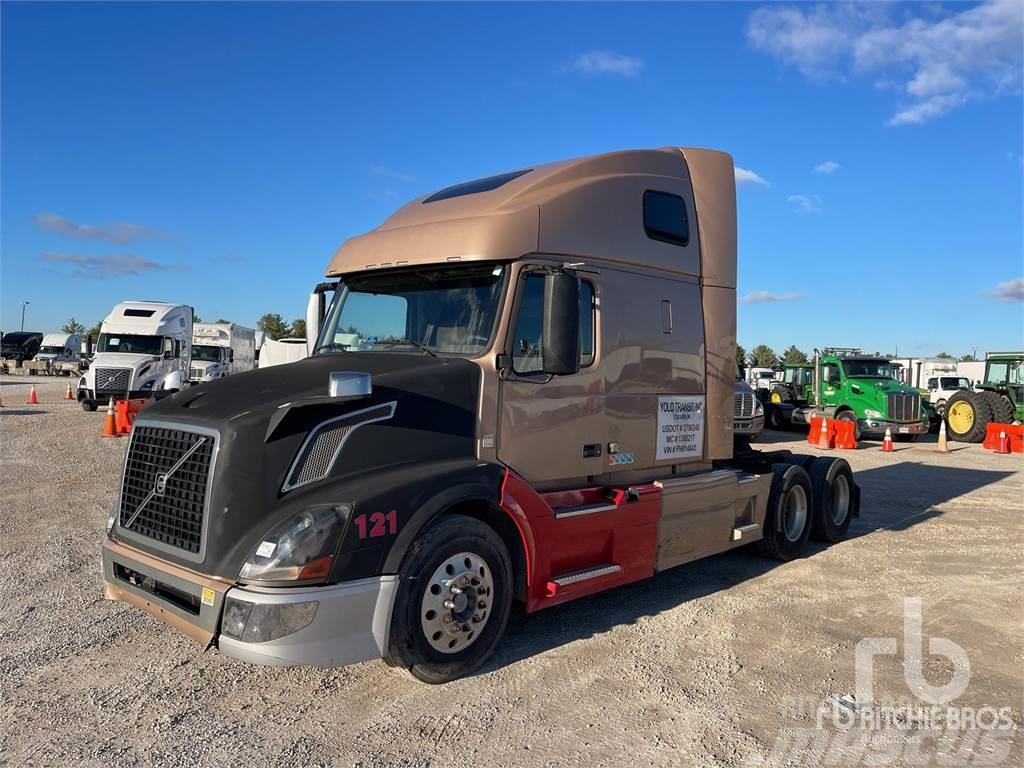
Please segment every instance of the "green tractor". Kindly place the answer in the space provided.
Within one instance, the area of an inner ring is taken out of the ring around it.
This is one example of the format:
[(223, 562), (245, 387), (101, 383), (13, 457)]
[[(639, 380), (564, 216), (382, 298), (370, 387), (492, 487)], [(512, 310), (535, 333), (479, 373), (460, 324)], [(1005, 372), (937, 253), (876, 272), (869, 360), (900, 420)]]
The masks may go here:
[(945, 414), (948, 438), (961, 442), (979, 443), (984, 440), (988, 423), (1010, 424), (1016, 421), (1024, 421), (1024, 352), (999, 352), (987, 354), (984, 381), (974, 390), (960, 390), (947, 400)]
[(813, 364), (794, 364), (786, 363), (784, 367), (782, 380), (773, 382), (769, 397), (771, 403), (806, 403), (813, 400), (813, 378), (814, 368)]

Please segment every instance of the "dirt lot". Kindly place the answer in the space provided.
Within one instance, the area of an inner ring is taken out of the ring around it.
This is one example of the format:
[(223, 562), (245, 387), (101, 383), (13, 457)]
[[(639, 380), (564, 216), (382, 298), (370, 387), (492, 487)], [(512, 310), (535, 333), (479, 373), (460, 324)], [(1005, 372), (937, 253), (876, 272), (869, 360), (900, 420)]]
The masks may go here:
[[(780, 566), (742, 550), (676, 569), (651, 580), (536, 614), (514, 625), (495, 658), (479, 675), (442, 687), (423, 687), (375, 662), (338, 670), (254, 668), (200, 648), (134, 608), (102, 599), (98, 549), (117, 483), (125, 441), (99, 439), (102, 418), (61, 399), (67, 381), (36, 379), (41, 405), (25, 406), (26, 380), (5, 378), (0, 388), (0, 658), (0, 765), (185, 765), (489, 766), (1021, 765), (1024, 650), (1022, 574), (1024, 461), (957, 444), (951, 454), (934, 453), (934, 437), (885, 455), (874, 442), (846, 454), (863, 489), (863, 509), (846, 542), (827, 548), (815, 545), (804, 559)], [(940, 740), (918, 720), (913, 729), (839, 731), (830, 719), (818, 729), (814, 709), (855, 691), (854, 647), (863, 638), (897, 638), (899, 653), (875, 657), (874, 704), (893, 707), (914, 701), (901, 659), (916, 656), (904, 633), (904, 597), (922, 601), (925, 678), (943, 686), (958, 667), (929, 650), (928, 639), (947, 638), (964, 650), (971, 669), (967, 689), (948, 707), (1006, 709), (1015, 726), (1007, 730), (948, 728)], [(773, 433), (765, 441), (797, 447), (798, 435)]]

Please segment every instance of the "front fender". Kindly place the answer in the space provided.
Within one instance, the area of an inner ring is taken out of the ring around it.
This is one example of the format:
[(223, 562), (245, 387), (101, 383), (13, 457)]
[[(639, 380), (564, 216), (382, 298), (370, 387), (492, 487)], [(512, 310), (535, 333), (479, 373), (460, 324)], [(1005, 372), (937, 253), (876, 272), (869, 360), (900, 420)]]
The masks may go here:
[(168, 374), (164, 377), (161, 388), (165, 390), (179, 390), (183, 388), (184, 372), (179, 369)]

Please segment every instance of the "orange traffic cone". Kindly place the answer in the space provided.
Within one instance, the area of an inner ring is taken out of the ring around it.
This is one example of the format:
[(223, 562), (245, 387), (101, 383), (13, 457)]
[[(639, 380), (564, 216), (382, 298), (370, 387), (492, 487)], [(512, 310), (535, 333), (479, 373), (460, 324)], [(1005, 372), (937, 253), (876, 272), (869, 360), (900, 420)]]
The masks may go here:
[(116, 425), (114, 401), (112, 396), (109, 401), (104, 427), (101, 436), (105, 438), (112, 437), (119, 437)]
[(936, 452), (949, 452), (945, 420), (943, 419), (940, 423), (940, 427)]
[(818, 443), (816, 447), (823, 450), (830, 450), (831, 446), (828, 433), (827, 418), (822, 417), (821, 421), (821, 425), (819, 433)]
[(72, 393), (72, 386), (69, 380), (67, 387), (65, 397), (66, 400), (74, 400), (74, 397)]
[(891, 429), (887, 426), (884, 437), (881, 450), (884, 452), (893, 452), (894, 450)]
[(1008, 435), (1005, 430), (1000, 430), (999, 439), (996, 454), (1010, 454)]
[(39, 402), (34, 385), (32, 385), (29, 395), (27, 399), (26, 404), (39, 404)]

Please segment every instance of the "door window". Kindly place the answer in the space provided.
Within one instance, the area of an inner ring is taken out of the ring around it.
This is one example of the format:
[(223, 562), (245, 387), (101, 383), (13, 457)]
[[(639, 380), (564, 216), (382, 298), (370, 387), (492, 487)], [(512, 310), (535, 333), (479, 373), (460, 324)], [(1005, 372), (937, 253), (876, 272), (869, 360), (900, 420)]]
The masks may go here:
[[(519, 374), (538, 374), (543, 370), (542, 347), (544, 276), (532, 273), (525, 278), (513, 339), (513, 370)], [(580, 367), (584, 368), (593, 364), (595, 356), (595, 314), (593, 285), (584, 279), (580, 285)]]

